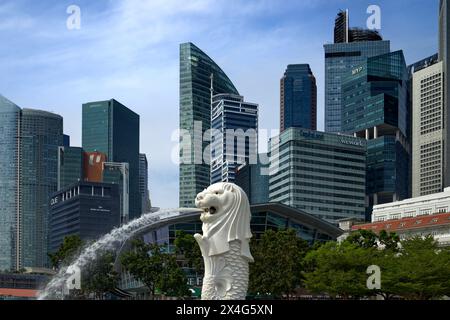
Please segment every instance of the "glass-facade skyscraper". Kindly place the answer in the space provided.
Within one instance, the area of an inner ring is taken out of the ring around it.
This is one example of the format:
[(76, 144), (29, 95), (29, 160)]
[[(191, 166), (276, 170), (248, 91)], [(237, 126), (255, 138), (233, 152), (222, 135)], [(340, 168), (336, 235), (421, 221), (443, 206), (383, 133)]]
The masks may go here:
[(365, 219), (366, 141), (360, 138), (297, 128), (289, 128), (277, 137), (270, 150), (269, 202), (278, 202), (304, 211), (317, 217), (336, 224), (338, 220), (346, 218)]
[(257, 163), (258, 159), (257, 147), (258, 113), (258, 104), (245, 102), (242, 96), (227, 94), (218, 94), (213, 97), (212, 105), (211, 126), (212, 131), (211, 154), (211, 184), (222, 182), (235, 182), (236, 170), (239, 166), (245, 163)]
[(410, 131), (410, 114), (408, 76), (405, 60), (402, 51), (396, 51), (391, 53), (369, 58), (362, 64), (356, 67), (348, 73), (343, 82), (342, 89), (342, 127), (343, 131), (368, 140), (367, 147), (368, 156), (367, 165), (367, 193), (369, 206), (405, 199), (410, 196), (409, 171), (410, 143), (409, 137)]
[(139, 134), (140, 130), (139, 125), (140, 120), (139, 115), (132, 111), (116, 100), (112, 99), (113, 100), (93, 102), (83, 104), (82, 129), (82, 148), (87, 152), (92, 152), (97, 151), (107, 154), (107, 162), (124, 163), (129, 163), (129, 184), (130, 188), (129, 207), (129, 219), (132, 220), (140, 216), (142, 212), (141, 207), (141, 199), (139, 191)]
[(203, 140), (203, 136), (207, 130), (211, 129), (211, 101), (214, 94), (226, 93), (239, 95), (239, 93), (228, 77), (216, 63), (212, 59), (196, 46), (191, 43), (184, 43), (180, 45), (180, 128), (182, 132), (189, 134), (190, 141), (186, 141), (181, 137), (181, 145), (185, 144), (191, 146), (186, 150), (181, 150), (180, 158), (180, 176), (179, 197), (180, 207), (194, 207), (194, 201), (197, 194), (205, 189), (210, 183), (210, 165), (209, 161), (205, 162), (203, 158), (203, 152), (210, 142)]
[(148, 181), (148, 163), (146, 154), (140, 154), (139, 178), (139, 187), (141, 196), (142, 208), (143, 213), (147, 213), (151, 211), (151, 204), (149, 192)]
[(17, 219), (19, 212), (18, 193), (20, 189), (18, 177), (19, 167), (19, 145), (18, 141), (20, 117), (21, 117), (21, 109), (13, 103), (0, 95), (0, 164), (0, 204), (0, 270), (7, 270), (16, 269), (20, 258), (18, 255), (18, 238)]
[(296, 127), (316, 130), (317, 126), (317, 91), (316, 80), (308, 64), (297, 64), (293, 65), (288, 65), (283, 77), (280, 82), (280, 131), (282, 132), (286, 129), (292, 127)]
[(342, 81), (346, 74), (354, 68), (365, 61), (366, 58), (383, 54), (390, 52), (390, 41), (365, 41), (363, 42), (357, 42), (329, 44), (324, 44), (325, 54), (325, 132), (342, 132), (341, 125), (341, 93)]
[(18, 270), (25, 267), (48, 267), (47, 253), (48, 243), (48, 198), (57, 188), (58, 146), (63, 145), (63, 119), (58, 115), (44, 111), (28, 109), (21, 109), (0, 95), (0, 157), (2, 165), (0, 171), (0, 270)]
[(334, 43), (324, 45), (325, 53), (325, 131), (338, 133), (342, 132), (341, 125), (341, 89), (343, 79), (348, 72), (358, 65), (364, 62), (366, 58), (383, 54), (390, 52), (390, 41), (383, 41), (381, 36), (375, 31), (349, 27), (349, 15), (348, 10), (339, 12), (335, 20), (334, 37)]

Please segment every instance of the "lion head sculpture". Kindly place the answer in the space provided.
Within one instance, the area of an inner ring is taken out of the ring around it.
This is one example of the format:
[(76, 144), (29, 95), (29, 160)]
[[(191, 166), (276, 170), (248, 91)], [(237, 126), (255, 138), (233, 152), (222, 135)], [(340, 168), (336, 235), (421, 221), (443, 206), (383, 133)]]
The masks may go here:
[(254, 261), (249, 249), (249, 240), (252, 236), (250, 228), (251, 213), (248, 199), (244, 191), (237, 185), (230, 183), (217, 183), (209, 187), (197, 195), (195, 202), (196, 206), (204, 211), (200, 218), (203, 223), (203, 239), (208, 239), (209, 245), (206, 254), (211, 256), (223, 253), (229, 251), (229, 243), (238, 239), (241, 243), (241, 250), (242, 256), (246, 257), (249, 261)]

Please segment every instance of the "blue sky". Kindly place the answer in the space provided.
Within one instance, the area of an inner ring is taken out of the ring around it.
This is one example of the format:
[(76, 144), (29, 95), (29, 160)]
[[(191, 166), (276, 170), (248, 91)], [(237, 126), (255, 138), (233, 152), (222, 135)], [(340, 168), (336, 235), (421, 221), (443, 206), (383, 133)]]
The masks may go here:
[[(403, 48), (408, 64), (437, 52), (438, 0), (389, 0), (385, 1), (345, 0), (108, 0), (87, 1), (41, 0), (0, 0), (0, 93), (21, 106), (53, 111), (64, 116), (65, 132), (71, 136), (73, 145), (81, 145), (81, 105), (85, 102), (115, 98), (141, 115), (141, 152), (148, 154), (150, 170), (149, 179), (153, 205), (164, 207), (176, 207), (178, 203), (178, 166), (171, 161), (175, 144), (171, 138), (179, 123), (178, 52), (180, 43), (190, 41), (200, 47), (222, 67), (247, 101), (260, 103), (260, 127), (270, 130), (278, 128), (279, 116), (279, 81), (288, 63), (309, 63), (317, 79), (318, 87), (318, 127), (323, 130), (324, 61), (323, 44), (332, 42), (334, 18), (339, 9), (350, 9), (350, 26), (365, 26), (368, 15), (365, 11), (371, 3), (381, 7), (382, 28), (381, 32), (384, 38), (391, 41), (392, 51)], [(81, 30), (66, 29), (67, 7), (74, 4), (81, 8)]]

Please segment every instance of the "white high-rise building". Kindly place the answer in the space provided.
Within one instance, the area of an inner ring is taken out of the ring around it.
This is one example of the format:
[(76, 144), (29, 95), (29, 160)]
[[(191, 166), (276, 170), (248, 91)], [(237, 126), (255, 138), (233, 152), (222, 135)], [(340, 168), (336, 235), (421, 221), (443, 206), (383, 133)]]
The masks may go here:
[(444, 82), (443, 61), (422, 68), (413, 74), (412, 129), (412, 196), (417, 197), (440, 192), (444, 189), (444, 153), (445, 149), (444, 114)]

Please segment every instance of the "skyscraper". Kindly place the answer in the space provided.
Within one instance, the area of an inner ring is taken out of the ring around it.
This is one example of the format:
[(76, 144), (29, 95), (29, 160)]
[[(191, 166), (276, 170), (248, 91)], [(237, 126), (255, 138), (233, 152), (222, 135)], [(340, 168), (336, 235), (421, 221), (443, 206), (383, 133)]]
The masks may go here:
[(422, 68), (413, 73), (412, 90), (413, 91), (412, 104), (412, 197), (424, 196), (430, 194), (442, 192), (444, 171), (443, 161), (444, 145), (444, 124), (443, 120), (444, 110), (444, 80), (443, 65), (442, 61)]
[(212, 131), (211, 154), (211, 184), (219, 182), (235, 182), (236, 170), (239, 166), (245, 163), (257, 164), (257, 148), (258, 112), (258, 104), (245, 102), (242, 96), (227, 94), (217, 94), (212, 99), (212, 104), (211, 127)]
[[(232, 82), (216, 63), (202, 51), (192, 43), (184, 43), (180, 45), (180, 128), (184, 133), (188, 133), (190, 141), (183, 141), (185, 137), (181, 137), (180, 142), (189, 146), (188, 150), (181, 150), (180, 173), (180, 192), (179, 197), (180, 207), (193, 207), (196, 195), (210, 184), (210, 163), (203, 161), (203, 152), (210, 142), (202, 140), (205, 132), (211, 128), (211, 99), (212, 95), (222, 93), (239, 94)], [(213, 92), (211, 92), (211, 78), (213, 82)]]
[(52, 254), (57, 251), (66, 236), (77, 235), (83, 240), (88, 241), (96, 240), (101, 236), (109, 232), (115, 227), (119, 227), (121, 222), (120, 209), (120, 205), (119, 186), (115, 184), (79, 181), (53, 194), (49, 200), (50, 204), (49, 225), (50, 232), (49, 243), (49, 250)]
[(449, 77), (450, 67), (449, 57), (450, 51), (450, 5), (449, 0), (440, 0), (439, 7), (439, 60), (442, 61), (442, 65), (444, 77), (444, 113), (443, 117), (445, 126), (444, 127), (444, 187), (450, 187), (450, 126), (450, 105), (449, 101), (450, 95), (450, 75)]
[(143, 213), (147, 213), (151, 211), (151, 204), (149, 192), (148, 179), (148, 163), (146, 154), (140, 154), (139, 178), (139, 188), (141, 197), (142, 205), (142, 211)]
[(43, 111), (28, 109), (21, 109), (0, 95), (0, 159), (2, 164), (0, 171), (0, 270), (18, 270), (25, 267), (47, 267), (48, 227), (48, 198), (57, 188), (58, 146), (63, 145), (63, 119), (58, 115)]
[(390, 41), (382, 41), (381, 35), (371, 30), (364, 30), (356, 28), (349, 29), (348, 24), (348, 11), (341, 11), (336, 19), (335, 30), (335, 44), (324, 44), (325, 54), (325, 132), (342, 132), (341, 125), (341, 89), (343, 77), (350, 71), (358, 65), (364, 62), (366, 58), (383, 54), (390, 52)]
[(365, 188), (366, 166), (366, 141), (355, 137), (321, 132), (297, 128), (290, 128), (280, 134), (277, 144), (273, 144), (270, 153), (269, 202), (277, 202), (303, 210), (308, 213), (336, 224), (338, 220), (346, 218), (355, 218), (363, 221), (365, 217)]
[(297, 64), (293, 65), (288, 65), (283, 77), (280, 82), (280, 131), (282, 132), (286, 129), (292, 127), (296, 127), (316, 130), (317, 124), (317, 91), (316, 80), (308, 64)]
[(409, 116), (410, 110), (409, 101), (408, 74), (402, 50), (366, 59), (366, 62), (356, 67), (344, 78), (342, 88), (342, 131), (368, 140), (367, 147), (368, 156), (367, 163), (367, 191), (369, 207), (376, 205), (404, 199), (410, 197), (409, 171), (410, 143), (409, 137), (410, 127)]
[(130, 181), (129, 215), (130, 221), (138, 217), (142, 214), (141, 207), (141, 200), (139, 192), (139, 115), (135, 113), (117, 101), (113, 99), (108, 101), (100, 101), (83, 104), (82, 129), (82, 143), (83, 149), (87, 152), (91, 152), (98, 151), (106, 154), (108, 162), (123, 163), (129, 163)]
[(65, 146), (60, 146), (58, 149), (58, 180), (57, 189), (58, 191), (78, 181), (83, 181), (83, 152), (82, 148)]

